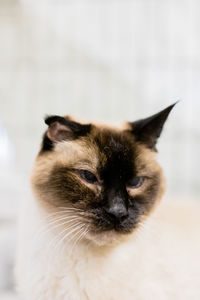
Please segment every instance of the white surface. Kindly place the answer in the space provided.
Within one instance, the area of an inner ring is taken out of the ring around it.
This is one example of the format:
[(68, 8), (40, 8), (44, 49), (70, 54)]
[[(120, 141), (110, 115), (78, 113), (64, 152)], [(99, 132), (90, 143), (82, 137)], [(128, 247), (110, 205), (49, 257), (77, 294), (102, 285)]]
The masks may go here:
[(14, 280), (13, 275), (13, 270), (16, 247), (16, 242), (15, 244), (16, 236), (16, 224), (0, 223), (0, 300), (7, 300), (15, 299), (15, 295), (10, 291), (13, 289), (13, 284)]

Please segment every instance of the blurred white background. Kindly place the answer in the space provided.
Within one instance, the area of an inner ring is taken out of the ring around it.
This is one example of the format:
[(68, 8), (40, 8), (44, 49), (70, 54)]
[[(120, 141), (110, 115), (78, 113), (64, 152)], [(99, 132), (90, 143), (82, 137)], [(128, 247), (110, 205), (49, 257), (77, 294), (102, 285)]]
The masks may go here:
[(177, 199), (184, 200), (199, 199), (200, 187), (198, 171), (200, 167), (199, 153), (200, 147), (200, 23), (199, 15), (200, 5), (199, 0), (44, 0), (0, 0), (0, 175), (0, 300), (13, 299), (12, 289), (13, 287), (12, 272), (15, 249), (15, 233), (17, 213), (21, 199), (28, 197), (29, 191), (29, 175), (34, 158), (38, 150), (42, 134), (45, 129), (43, 119), (46, 114), (70, 114), (86, 119), (113, 121), (133, 120), (153, 114), (180, 99), (180, 103), (176, 106), (167, 123), (159, 144), (159, 157), (166, 174), (168, 185), (166, 199)]

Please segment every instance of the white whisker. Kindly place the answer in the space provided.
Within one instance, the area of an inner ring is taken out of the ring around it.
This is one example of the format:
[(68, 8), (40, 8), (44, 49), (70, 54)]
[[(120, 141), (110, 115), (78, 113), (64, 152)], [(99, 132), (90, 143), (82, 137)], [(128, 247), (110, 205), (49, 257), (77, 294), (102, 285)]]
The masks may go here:
[[(65, 225), (81, 218), (78, 216), (73, 216), (75, 217), (67, 218), (63, 218), (59, 219), (59, 218), (45, 225), (43, 229), (45, 230), (40, 231), (37, 237), (38, 239), (41, 238), (42, 235), (46, 234), (50, 231), (52, 231), (61, 226)], [(56, 223), (64, 220), (66, 220), (66, 222), (58, 223), (58, 224)], [(52, 225), (57, 224), (54, 226)]]
[[(57, 256), (55, 255), (57, 251), (59, 248), (59, 247), (65, 239), (71, 235), (71, 234), (77, 230), (81, 229), (84, 225), (85, 227), (85, 225), (79, 222), (80, 223), (77, 223), (73, 226), (69, 227), (73, 229), (71, 230), (64, 235), (55, 245), (53, 249), (51, 249), (52, 253), (53, 256), (53, 253), (55, 258)], [(66, 232), (68, 228), (67, 228), (59, 234), (60, 237), (62, 233)], [(54, 238), (53, 242), (55, 240)], [(56, 237), (57, 239), (57, 236)]]
[(79, 212), (79, 211), (64, 209), (66, 210), (62, 209), (64, 210), (57, 211), (53, 213), (46, 215), (48, 216), (44, 219), (47, 220), (50, 218), (55, 216), (59, 214), (60, 215), (68, 213), (71, 213), (69, 214), (76, 212), (77, 215)]
[[(86, 235), (89, 230), (88, 231), (89, 226), (89, 224), (85, 229), (84, 231), (84, 227), (82, 232), (75, 241), (73, 245), (72, 244), (71, 252), (72, 254), (73, 250), (78, 243), (79, 242), (80, 242), (82, 238)], [(79, 232), (80, 234), (80, 231)]]
[[(55, 237), (54, 236), (53, 242), (52, 240), (49, 246), (51, 246), (55, 240), (56, 243), (56, 239), (60, 238), (60, 240), (55, 244), (56, 248), (58, 243), (59, 245), (60, 241), (62, 241), (64, 239), (80, 227), (81, 224), (82, 226), (82, 224), (79, 220), (79, 222), (74, 223), (70, 225), (70, 226), (66, 228), (62, 231)], [(72, 227), (72, 230), (68, 232), (69, 228), (70, 230)], [(68, 233), (65, 234), (65, 232), (66, 232)], [(64, 234), (64, 237), (63, 235)]]
[[(60, 241), (59, 243), (66, 239), (68, 237), (75, 231), (78, 229), (80, 229), (84, 226), (86, 225), (82, 223), (80, 221), (78, 225), (81, 225), (76, 227), (74, 227), (76, 228), (72, 230), (65, 235), (63, 237)], [(73, 240), (73, 236), (70, 240), (67, 241), (71, 241), (72, 238)]]
[[(50, 243), (46, 246), (48, 246), (48, 250), (46, 254), (47, 257), (49, 257), (48, 262), (50, 261), (51, 258), (62, 241), (62, 240), (68, 236), (76, 230), (79, 229), (80, 225), (82, 225), (82, 223), (80, 222), (76, 222), (75, 224), (71, 224), (70, 226), (66, 228), (62, 231), (56, 236), (54, 236)], [(67, 234), (62, 237), (63, 233), (70, 229), (72, 228), (73, 229), (68, 232), (67, 233)], [(62, 238), (61, 239), (60, 238), (56, 244), (55, 245), (56, 240), (60, 237)], [(49, 265), (51, 264), (47, 263), (47, 266), (51, 266)], [(51, 250), (51, 255), (49, 255), (49, 254)], [(53, 244), (53, 248), (51, 247)]]
[(59, 207), (59, 208), (67, 210), (71, 210), (80, 211), (85, 211), (82, 209), (71, 207)]
[(70, 220), (68, 221), (76, 219), (80, 219), (80, 216), (64, 216), (66, 217), (61, 216), (63, 217), (58, 217), (57, 219), (52, 221), (48, 223), (48, 227), (50, 224), (50, 226), (58, 222), (65, 220)]
[[(71, 238), (67, 240), (68, 243), (74, 240), (75, 239), (76, 241), (76, 236), (78, 235), (79, 237), (80, 232), (81, 234), (83, 230), (84, 232), (84, 229), (85, 225), (83, 224), (84, 225), (79, 227), (77, 232), (70, 237)], [(62, 246), (60, 250), (62, 251), (62, 247), (63, 248)], [(65, 246), (64, 244), (63, 246)]]

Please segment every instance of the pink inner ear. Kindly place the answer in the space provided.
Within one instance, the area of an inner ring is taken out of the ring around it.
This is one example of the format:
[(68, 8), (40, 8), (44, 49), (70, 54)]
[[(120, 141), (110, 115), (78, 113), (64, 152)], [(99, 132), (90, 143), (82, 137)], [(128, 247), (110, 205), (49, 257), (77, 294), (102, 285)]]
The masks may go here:
[(53, 142), (57, 142), (70, 138), (72, 135), (72, 133), (68, 127), (63, 125), (58, 122), (53, 122), (49, 127), (47, 131), (47, 137)]

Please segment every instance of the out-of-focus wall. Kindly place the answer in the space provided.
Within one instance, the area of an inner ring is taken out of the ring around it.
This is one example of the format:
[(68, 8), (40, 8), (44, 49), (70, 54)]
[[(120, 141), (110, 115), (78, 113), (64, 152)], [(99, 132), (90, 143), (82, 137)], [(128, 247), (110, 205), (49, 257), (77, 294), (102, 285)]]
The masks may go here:
[[(200, 25), (199, 15), (200, 5), (199, 0), (109, 0), (105, 1), (89, 0), (20, 0), (1, 0), (0, 7), (0, 148), (4, 147), (4, 156), (0, 156), (0, 228), (12, 228), (3, 230), (0, 236), (0, 253), (9, 253), (3, 245), (6, 238), (11, 250), (13, 246), (13, 228), (20, 200), (28, 196), (28, 183), (29, 173), (40, 142), (42, 133), (45, 129), (42, 118), (47, 114), (71, 114), (79, 117), (105, 121), (132, 120), (150, 115), (181, 98), (181, 101), (171, 115), (159, 144), (159, 158), (165, 170), (168, 183), (168, 198), (178, 198), (183, 199), (199, 198), (200, 190), (198, 171), (200, 166), (199, 158), (200, 146), (200, 123), (199, 119), (200, 107)], [(0, 289), (6, 291), (13, 285), (0, 273)], [(8, 265), (12, 265), (12, 254), (7, 255), (7, 264), (2, 264), (2, 274), (9, 270)]]

